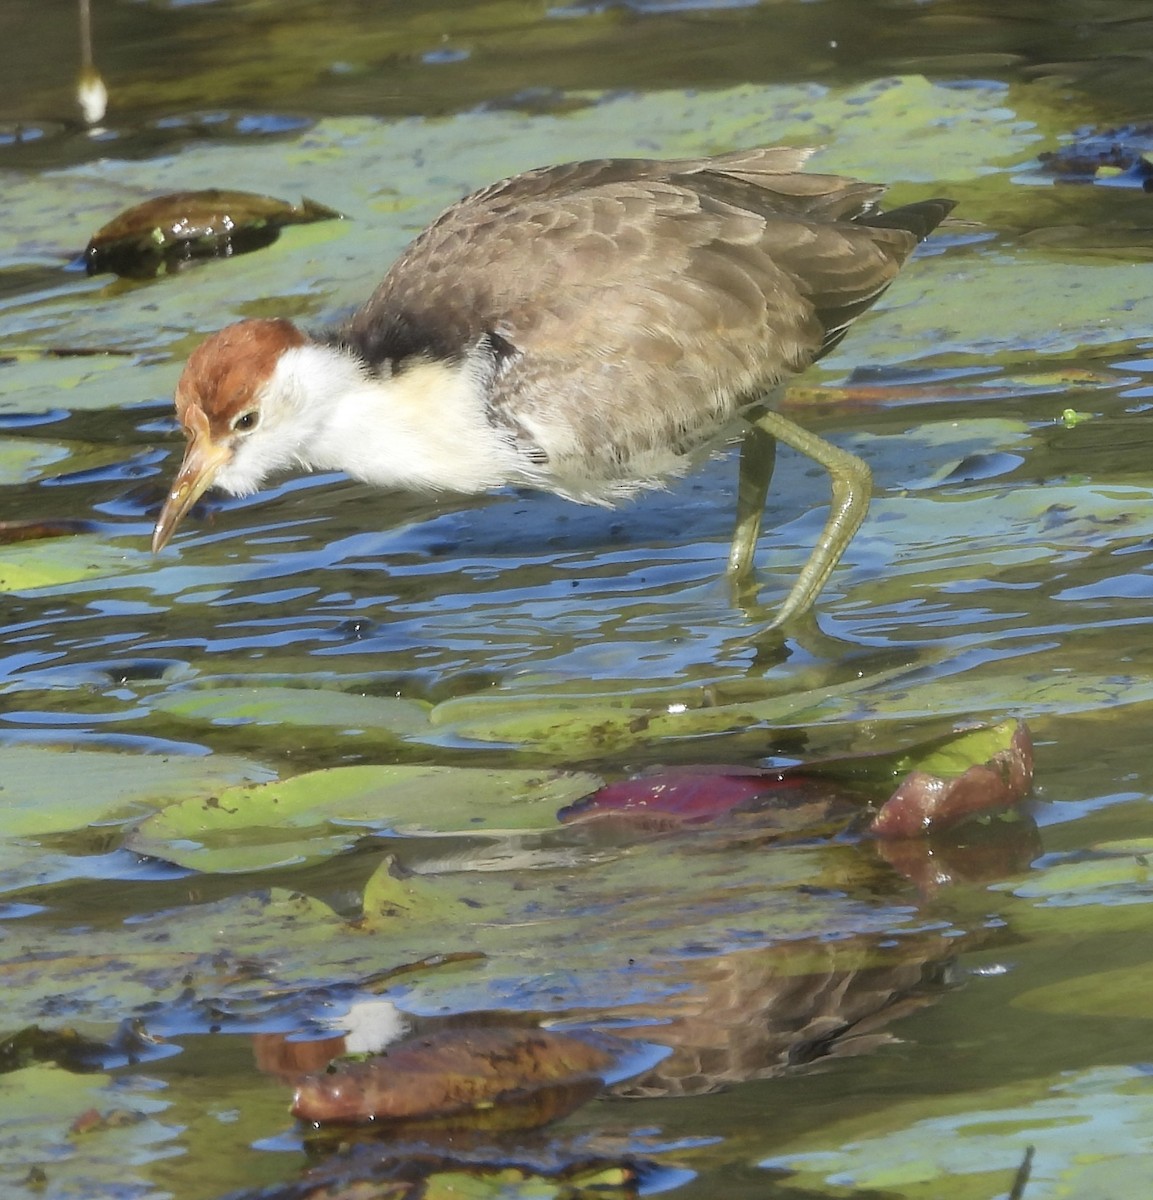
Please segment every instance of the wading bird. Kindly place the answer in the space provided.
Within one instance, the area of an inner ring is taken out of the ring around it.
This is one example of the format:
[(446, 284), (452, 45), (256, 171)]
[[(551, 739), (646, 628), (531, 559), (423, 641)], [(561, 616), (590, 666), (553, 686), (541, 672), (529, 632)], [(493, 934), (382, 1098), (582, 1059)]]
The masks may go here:
[(310, 336), (287, 320), (245, 319), (212, 335), (190, 355), (176, 390), (175, 406), (189, 446), (153, 533), (153, 548), (160, 551), (197, 498), (213, 484), (235, 495), (256, 491), (272, 473), (289, 469), (338, 469), (378, 487), (476, 493), (513, 484), (548, 491), (578, 502), (611, 505), (681, 474), (738, 431), (743, 438), (735, 528), (727, 569), (737, 583), (751, 570), (778, 439), (816, 460), (831, 476), (833, 502), (827, 523), (772, 626), (809, 610), (867, 512), (871, 479), (865, 462), (788, 420), (768, 405), (773, 388), (826, 354), (888, 287), (914, 248), (947, 215), (954, 202), (938, 198), (882, 212), (875, 207), (883, 186), (801, 170), (811, 151), (774, 146), (681, 161), (601, 160), (541, 168), (495, 183), (453, 204), (407, 248), (366, 303), (340, 328)]

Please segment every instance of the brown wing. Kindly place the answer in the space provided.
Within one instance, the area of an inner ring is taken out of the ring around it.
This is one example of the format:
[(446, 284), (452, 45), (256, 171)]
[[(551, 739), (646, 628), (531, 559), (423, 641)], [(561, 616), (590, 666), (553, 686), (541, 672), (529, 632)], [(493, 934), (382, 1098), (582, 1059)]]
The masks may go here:
[(692, 161), (609, 160), (541, 169), (493, 185), (450, 208), (410, 246), (345, 333), (369, 361), (398, 365), (409, 355), (463, 356), (488, 337), (500, 361), (491, 390), (491, 413), (563, 474), (630, 475), (645, 455), (667, 447), (689, 449), (786, 374), (803, 369), (838, 339), (849, 322), (884, 290), (919, 239), (914, 231), (864, 224), (881, 187), (834, 176), (799, 173), (807, 151), (772, 148)]

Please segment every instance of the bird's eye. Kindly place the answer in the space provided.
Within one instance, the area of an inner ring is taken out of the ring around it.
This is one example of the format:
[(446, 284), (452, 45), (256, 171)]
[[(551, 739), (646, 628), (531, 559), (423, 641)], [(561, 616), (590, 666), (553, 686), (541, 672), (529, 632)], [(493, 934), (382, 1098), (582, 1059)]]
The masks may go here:
[(232, 424), (232, 429), (237, 432), (248, 432), (256, 428), (259, 421), (259, 413), (255, 410), (249, 410), (238, 415), (234, 420)]

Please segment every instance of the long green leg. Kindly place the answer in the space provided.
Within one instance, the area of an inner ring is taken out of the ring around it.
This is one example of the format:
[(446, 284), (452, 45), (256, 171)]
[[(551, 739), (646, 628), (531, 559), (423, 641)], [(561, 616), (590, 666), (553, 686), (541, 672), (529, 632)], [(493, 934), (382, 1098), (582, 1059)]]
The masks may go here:
[(776, 438), (762, 429), (755, 423), (746, 430), (740, 452), (735, 528), (728, 558), (727, 570), (735, 592), (751, 578), (753, 563), (769, 487), (774, 470), (776, 451)]
[[(832, 501), (829, 516), (813, 551), (769, 628), (776, 628), (811, 608), (869, 510), (872, 472), (859, 457), (837, 447), (772, 410), (764, 410), (751, 417), (752, 425), (742, 451), (736, 528), (729, 558), (729, 571), (736, 578), (750, 569), (773, 463), (774, 439), (783, 442), (821, 464), (831, 476)], [(755, 513), (746, 509), (756, 503)], [(750, 461), (746, 472), (746, 450)]]

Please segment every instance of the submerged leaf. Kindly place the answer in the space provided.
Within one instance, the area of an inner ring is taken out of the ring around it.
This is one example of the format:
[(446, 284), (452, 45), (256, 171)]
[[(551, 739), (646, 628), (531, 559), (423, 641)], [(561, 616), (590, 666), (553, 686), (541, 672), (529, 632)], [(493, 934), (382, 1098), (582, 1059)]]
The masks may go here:
[(1131, 1019), (1149, 1021), (1153, 1016), (1149, 1001), (1150, 989), (1153, 984), (1153, 963), (1136, 963), (1120, 968), (1063, 978), (1058, 982), (1031, 989), (1016, 997), (1013, 1003), (1028, 1010), (1068, 1016), (1092, 1017), (1108, 1021)]
[(171, 193), (126, 209), (95, 233), (83, 254), (89, 276), (107, 272), (130, 278), (152, 278), (165, 266), (171, 272), (196, 259), (231, 256), (266, 247), (276, 241), (282, 226), (342, 218), (342, 214), (305, 197), (299, 206), (255, 193), (215, 189)]
[(291, 1112), (309, 1122), (354, 1124), (375, 1121), (415, 1121), (472, 1113), (500, 1104), (521, 1103), (545, 1091), (554, 1099), (536, 1111), (531, 1124), (544, 1124), (572, 1110), (600, 1090), (604, 1074), (616, 1062), (607, 1048), (610, 1039), (593, 1040), (535, 1029), (474, 1028), (448, 1030), (437, 1034), (411, 1038), (368, 1060), (339, 1066), (332, 1073), (305, 1078), (297, 1088)]

